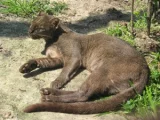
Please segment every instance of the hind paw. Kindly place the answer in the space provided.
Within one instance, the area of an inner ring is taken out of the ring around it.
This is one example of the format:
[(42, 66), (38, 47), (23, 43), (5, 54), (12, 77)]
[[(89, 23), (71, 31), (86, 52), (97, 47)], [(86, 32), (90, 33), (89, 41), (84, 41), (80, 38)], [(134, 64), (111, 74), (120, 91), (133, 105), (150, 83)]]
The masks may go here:
[(40, 94), (43, 95), (50, 95), (52, 93), (52, 89), (50, 88), (43, 88), (40, 90)]
[(42, 95), (41, 100), (43, 102), (53, 102), (53, 95), (49, 94), (51, 95)]

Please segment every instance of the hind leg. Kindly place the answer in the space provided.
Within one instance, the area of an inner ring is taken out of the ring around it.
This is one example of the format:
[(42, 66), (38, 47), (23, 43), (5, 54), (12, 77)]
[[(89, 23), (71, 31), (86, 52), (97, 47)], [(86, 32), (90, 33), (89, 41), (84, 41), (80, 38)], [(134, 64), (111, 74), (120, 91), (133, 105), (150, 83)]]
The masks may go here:
[(76, 91), (67, 91), (60, 89), (44, 88), (43, 87), (40, 91), (40, 92), (42, 96), (45, 95), (51, 95), (49, 94), (57, 96), (63, 95), (66, 95), (74, 93)]
[(54, 97), (58, 96), (62, 96), (67, 95), (65, 96), (72, 94), (73, 94), (77, 91), (67, 91), (59, 89), (46, 88), (42, 88), (40, 91), (42, 98), (41, 96), (41, 101), (44, 102), (51, 102), (54, 100), (51, 100), (51, 98), (54, 99)]
[[(107, 89), (103, 88), (107, 86), (103, 84), (103, 82), (106, 76), (103, 73), (103, 75), (98, 71), (93, 73), (88, 77), (88, 78), (82, 85), (79, 90), (72, 92), (74, 91), (70, 92), (65, 92), (65, 94), (60, 94), (62, 95), (56, 96), (52, 94), (47, 95), (43, 95), (42, 98), (44, 102), (80, 102), (87, 101), (92, 95), (100, 93), (104, 93), (106, 90)], [(64, 93), (64, 91), (62, 92)]]

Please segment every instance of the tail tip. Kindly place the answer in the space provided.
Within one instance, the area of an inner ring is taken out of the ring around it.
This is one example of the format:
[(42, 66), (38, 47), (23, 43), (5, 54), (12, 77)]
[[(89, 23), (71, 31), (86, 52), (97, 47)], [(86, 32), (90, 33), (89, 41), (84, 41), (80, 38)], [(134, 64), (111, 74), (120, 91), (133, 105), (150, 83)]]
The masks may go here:
[(29, 106), (27, 107), (23, 110), (23, 112), (28, 113), (34, 112), (32, 110), (32, 106)]

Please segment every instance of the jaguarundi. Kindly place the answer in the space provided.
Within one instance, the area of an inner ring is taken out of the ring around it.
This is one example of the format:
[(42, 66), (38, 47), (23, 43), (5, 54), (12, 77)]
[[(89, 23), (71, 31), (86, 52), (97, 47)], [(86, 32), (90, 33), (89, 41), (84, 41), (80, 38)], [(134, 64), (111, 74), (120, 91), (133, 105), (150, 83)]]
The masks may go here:
[[(120, 105), (136, 95), (142, 93), (143, 90), (148, 80), (149, 73), (149, 69), (147, 64), (145, 60), (139, 52), (121, 39), (114, 37), (101, 33), (90, 35), (80, 34), (75, 32), (71, 30), (61, 23), (59, 19), (53, 16), (41, 12), (33, 21), (29, 29), (29, 33), (32, 38), (37, 40), (42, 38), (46, 41), (45, 49), (45, 53), (47, 57), (42, 58), (38, 58), (30, 60), (26, 63), (20, 67), (20, 73), (28, 73), (37, 68), (52, 68), (63, 67), (62, 71), (58, 77), (52, 82), (50, 88), (44, 88), (40, 90), (42, 97), (42, 102), (31, 105), (25, 108), (24, 112), (30, 113), (31, 112), (49, 111), (56, 112), (68, 113), (81, 114), (88, 114), (99, 113), (113, 110), (117, 109)], [(60, 89), (68, 83), (81, 67), (86, 68), (91, 73), (85, 82), (81, 86), (77, 91), (67, 91)], [(97, 94), (112, 95), (108, 99), (96, 101), (88, 101), (92, 96)]]

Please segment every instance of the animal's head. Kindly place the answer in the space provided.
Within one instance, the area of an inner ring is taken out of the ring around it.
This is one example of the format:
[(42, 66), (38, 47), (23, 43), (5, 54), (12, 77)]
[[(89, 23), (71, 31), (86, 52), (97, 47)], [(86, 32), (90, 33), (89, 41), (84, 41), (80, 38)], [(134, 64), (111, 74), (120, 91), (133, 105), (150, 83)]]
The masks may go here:
[(42, 38), (46, 39), (50, 39), (52, 38), (54, 33), (57, 28), (58, 30), (60, 20), (59, 19), (45, 13), (40, 12), (37, 17), (33, 20), (29, 29), (29, 35), (34, 39), (38, 39)]

